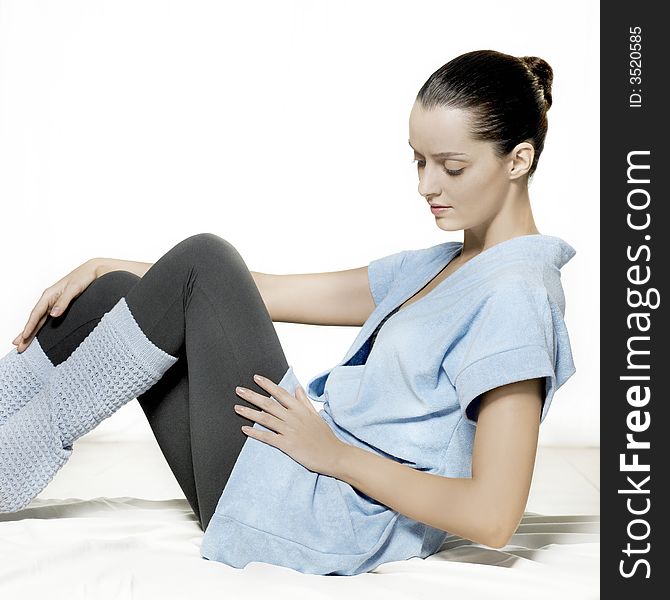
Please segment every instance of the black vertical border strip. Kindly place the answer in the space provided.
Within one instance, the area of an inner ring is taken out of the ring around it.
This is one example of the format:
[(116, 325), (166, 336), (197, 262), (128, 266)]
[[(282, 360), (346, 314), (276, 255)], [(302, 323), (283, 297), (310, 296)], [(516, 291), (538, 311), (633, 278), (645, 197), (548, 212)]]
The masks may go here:
[[(670, 342), (666, 308), (669, 302), (667, 280), (669, 239), (667, 211), (668, 195), (667, 180), (670, 169), (667, 149), (669, 101), (662, 91), (668, 82), (667, 56), (670, 31), (660, 12), (664, 2), (639, 1), (601, 3), (601, 283), (601, 543), (601, 597), (644, 598), (666, 598), (670, 593), (670, 566), (665, 563), (668, 527), (670, 466), (668, 404), (664, 374), (670, 373)], [(635, 64), (633, 28), (641, 28), (641, 81), (630, 80)], [(647, 405), (632, 406), (626, 394), (633, 385), (647, 386), (650, 393)], [(627, 172), (630, 152), (650, 151), (631, 158), (634, 163), (650, 165), (649, 171), (636, 170), (632, 175), (638, 179), (648, 178), (650, 183), (629, 183)], [(650, 352), (633, 356), (634, 363), (650, 365), (648, 370), (628, 368), (629, 344), (633, 335), (637, 337), (630, 347)], [(629, 321), (630, 314), (647, 313), (651, 325), (648, 331), (641, 331), (637, 321)], [(622, 453), (628, 465), (636, 460), (649, 466), (649, 471), (627, 471), (620, 463)], [(660, 298), (658, 308), (630, 306), (638, 300), (628, 295), (634, 289), (652, 306)], [(627, 434), (650, 445), (649, 449), (627, 449)], [(637, 91), (641, 97), (641, 107), (630, 108), (630, 96)], [(638, 231), (629, 226), (627, 219), (640, 226), (649, 216), (649, 226)], [(648, 375), (649, 381), (623, 380), (625, 376)], [(636, 488), (626, 478), (630, 477), (644, 493), (628, 493)], [(633, 432), (629, 427), (646, 424), (647, 430)], [(632, 210), (630, 202), (642, 207), (648, 194), (649, 206)], [(632, 283), (630, 278), (642, 280), (650, 273), (647, 283)]]

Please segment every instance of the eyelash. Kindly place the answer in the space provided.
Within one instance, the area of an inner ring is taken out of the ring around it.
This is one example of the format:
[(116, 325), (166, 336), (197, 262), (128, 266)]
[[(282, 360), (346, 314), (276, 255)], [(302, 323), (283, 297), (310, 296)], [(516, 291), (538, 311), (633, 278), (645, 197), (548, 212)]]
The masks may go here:
[[(464, 168), (462, 168), (458, 170), (452, 170), (448, 169), (445, 167), (443, 167), (443, 171), (449, 175), (452, 176), (457, 176), (462, 174), (464, 170)], [(414, 159), (413, 158), (412, 163), (417, 163), (422, 162), (424, 161), (419, 161), (419, 159)]]

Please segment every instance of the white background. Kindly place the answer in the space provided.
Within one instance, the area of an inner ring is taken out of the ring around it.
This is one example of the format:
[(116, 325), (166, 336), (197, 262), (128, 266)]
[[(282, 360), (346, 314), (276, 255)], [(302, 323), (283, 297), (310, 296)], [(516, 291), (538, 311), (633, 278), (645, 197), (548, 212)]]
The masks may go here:
[[(0, 328), (0, 356), (8, 351), (43, 289), (89, 258), (103, 256), (153, 262), (180, 240), (197, 232), (213, 232), (235, 244), (251, 270), (272, 273), (316, 272), (354, 268), (392, 252), (462, 239), (462, 232), (442, 232), (417, 191), (417, 174), (407, 142), (409, 111), (418, 89), (433, 71), (462, 52), (489, 48), (515, 55), (538, 55), (549, 62), (555, 73), (549, 135), (529, 192), (539, 232), (562, 237), (576, 248), (578, 254), (561, 270), (567, 301), (566, 316), (577, 372), (557, 393), (540, 435), (541, 444), (599, 445), (599, 3), (372, 1), (129, 1), (71, 0), (54, 2), (0, 1), (0, 252), (3, 268)], [(302, 383), (341, 359), (358, 329), (276, 323), (288, 359)], [(139, 406), (134, 400), (88, 435), (97, 436), (152, 435)]]

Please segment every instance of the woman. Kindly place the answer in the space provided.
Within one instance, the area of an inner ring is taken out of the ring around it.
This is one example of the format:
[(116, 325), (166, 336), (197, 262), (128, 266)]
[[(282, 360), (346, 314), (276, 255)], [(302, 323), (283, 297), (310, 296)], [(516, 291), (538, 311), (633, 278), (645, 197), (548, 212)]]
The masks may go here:
[[(198, 234), (181, 241), (153, 264), (98, 258), (86, 262), (43, 293), (11, 352), (0, 361), (0, 511), (18, 511), (39, 493), (71, 455), (73, 442), (137, 396), (166, 458), (204, 532), (201, 556), (240, 568), (253, 560), (287, 566), (306, 573), (354, 575), (386, 562), (436, 553), (449, 532), (498, 549), (507, 543), (523, 515), (533, 472), (539, 427), (558, 388), (574, 373), (559, 270), (576, 252), (561, 238), (538, 233), (530, 206), (528, 184), (544, 146), (553, 72), (544, 60), (484, 50), (463, 54), (436, 70), (421, 88), (410, 113), (410, 141), (417, 163), (420, 195), (428, 201), (440, 230), (464, 230), (463, 242), (445, 242), (431, 247), (397, 252), (357, 269), (308, 275), (272, 275), (250, 272), (235, 248), (215, 234)], [(340, 363), (310, 379), (306, 394), (286, 360), (272, 321), (363, 327)], [(309, 400), (324, 402), (318, 413)]]

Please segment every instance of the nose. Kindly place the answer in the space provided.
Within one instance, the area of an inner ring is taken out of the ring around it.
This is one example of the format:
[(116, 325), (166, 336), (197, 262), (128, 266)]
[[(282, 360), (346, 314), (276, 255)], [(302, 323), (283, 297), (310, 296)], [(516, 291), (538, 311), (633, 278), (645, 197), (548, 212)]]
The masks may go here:
[(439, 175), (436, 171), (436, 169), (430, 169), (427, 165), (419, 175), (418, 193), (428, 200), (432, 197), (441, 194), (441, 189), (439, 185)]

